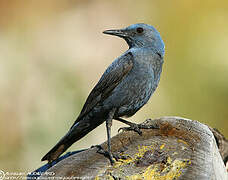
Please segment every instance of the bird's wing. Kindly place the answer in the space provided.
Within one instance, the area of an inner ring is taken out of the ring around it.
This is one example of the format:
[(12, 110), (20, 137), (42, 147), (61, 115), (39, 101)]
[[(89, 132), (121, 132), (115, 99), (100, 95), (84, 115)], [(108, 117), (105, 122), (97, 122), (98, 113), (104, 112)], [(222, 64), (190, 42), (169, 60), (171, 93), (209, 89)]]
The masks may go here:
[(104, 101), (109, 95), (113, 90), (123, 79), (131, 70), (133, 66), (133, 56), (131, 52), (128, 52), (128, 53), (124, 55), (118, 59), (110, 66), (109, 67), (102, 76), (98, 83), (96, 85), (92, 90), (87, 99), (84, 105), (80, 114), (75, 123), (79, 121), (86, 114), (92, 110), (97, 104), (98, 103)]

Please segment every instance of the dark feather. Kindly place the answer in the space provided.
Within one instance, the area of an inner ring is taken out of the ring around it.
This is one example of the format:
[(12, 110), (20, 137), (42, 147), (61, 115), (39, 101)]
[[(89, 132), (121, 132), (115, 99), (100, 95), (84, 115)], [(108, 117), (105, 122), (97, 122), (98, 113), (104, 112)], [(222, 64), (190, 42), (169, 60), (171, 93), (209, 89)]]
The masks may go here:
[(133, 55), (129, 52), (123, 56), (118, 59), (117, 60), (117, 65), (110, 66), (103, 75), (99, 81), (96, 85), (92, 90), (87, 99), (84, 105), (80, 114), (75, 122), (72, 127), (84, 116), (90, 112), (97, 104), (105, 100), (115, 88), (122, 80), (131, 70), (133, 66)]

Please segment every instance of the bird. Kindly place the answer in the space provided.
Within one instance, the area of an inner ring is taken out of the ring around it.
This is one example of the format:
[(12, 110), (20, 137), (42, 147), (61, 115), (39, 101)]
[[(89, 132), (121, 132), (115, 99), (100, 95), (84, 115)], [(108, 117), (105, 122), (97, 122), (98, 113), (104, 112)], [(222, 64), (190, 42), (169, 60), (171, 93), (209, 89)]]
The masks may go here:
[(114, 160), (111, 150), (111, 128), (113, 119), (129, 125), (130, 126), (122, 129), (127, 130), (133, 130), (139, 133), (141, 133), (140, 129), (148, 127), (139, 124), (133, 123), (124, 119), (132, 116), (141, 108), (146, 104), (156, 89), (159, 83), (162, 70), (162, 66), (164, 62), (165, 46), (160, 34), (153, 26), (142, 23), (137, 23), (121, 29), (114, 29), (103, 31), (104, 34), (117, 36), (124, 39), (130, 48), (111, 63), (105, 71), (98, 82), (90, 93), (79, 115), (67, 133), (59, 141), (41, 160), (42, 161), (46, 160), (50, 163), (57, 159), (63, 153), (74, 143), (86, 135), (98, 126), (105, 122), (106, 122), (107, 139), (108, 149), (107, 153), (112, 164), (113, 164)]

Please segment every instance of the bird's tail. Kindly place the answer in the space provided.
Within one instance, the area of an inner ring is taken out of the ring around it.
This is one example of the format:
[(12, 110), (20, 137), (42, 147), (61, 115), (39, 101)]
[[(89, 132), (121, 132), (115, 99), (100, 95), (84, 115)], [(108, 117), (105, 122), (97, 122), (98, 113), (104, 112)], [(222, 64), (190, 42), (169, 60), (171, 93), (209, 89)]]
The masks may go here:
[(68, 132), (53, 148), (40, 160), (43, 161), (48, 160), (49, 163), (55, 160), (64, 152), (74, 143), (73, 137), (71, 135), (69, 130)]
[(99, 120), (95, 119), (91, 120), (90, 118), (85, 118), (75, 123), (63, 138), (40, 160), (43, 161), (48, 160), (49, 163), (55, 160), (72, 145), (72, 144), (80, 139), (91, 131), (98, 126), (104, 122), (104, 120)]

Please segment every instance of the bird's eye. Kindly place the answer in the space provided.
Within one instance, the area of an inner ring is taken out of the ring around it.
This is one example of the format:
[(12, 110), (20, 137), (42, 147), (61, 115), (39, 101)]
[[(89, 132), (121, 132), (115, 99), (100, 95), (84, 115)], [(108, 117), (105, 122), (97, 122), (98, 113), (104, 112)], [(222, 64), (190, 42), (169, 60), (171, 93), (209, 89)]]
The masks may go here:
[(137, 33), (141, 34), (139, 33), (141, 33), (145, 30), (144, 29), (140, 27), (139, 27), (136, 29)]

